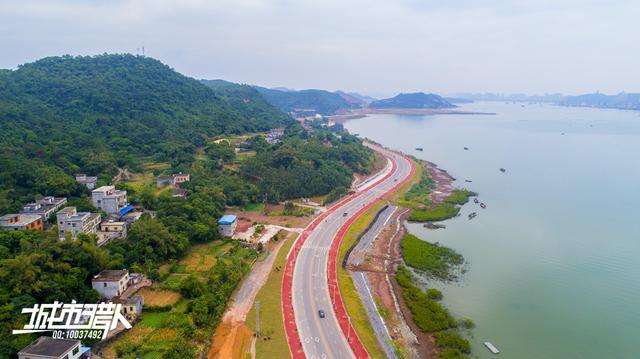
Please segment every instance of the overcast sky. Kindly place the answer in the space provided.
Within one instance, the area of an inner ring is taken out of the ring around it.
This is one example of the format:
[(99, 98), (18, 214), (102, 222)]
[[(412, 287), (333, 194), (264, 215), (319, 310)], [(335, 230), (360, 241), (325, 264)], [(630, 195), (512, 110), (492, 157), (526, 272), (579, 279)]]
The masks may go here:
[(264, 0), (1, 0), (0, 8), (0, 68), (9, 68), (47, 56), (67, 54), (78, 55), (131, 52), (144, 45), (147, 55), (158, 59), (188, 76), (211, 79), (218, 78), (273, 87), (340, 89), (357, 91), (378, 96), (414, 91), (446, 93), (459, 92), (523, 92), (530, 93), (561, 92), (569, 94), (589, 92), (640, 92), (640, 0), (588, 0), (394, 0)]

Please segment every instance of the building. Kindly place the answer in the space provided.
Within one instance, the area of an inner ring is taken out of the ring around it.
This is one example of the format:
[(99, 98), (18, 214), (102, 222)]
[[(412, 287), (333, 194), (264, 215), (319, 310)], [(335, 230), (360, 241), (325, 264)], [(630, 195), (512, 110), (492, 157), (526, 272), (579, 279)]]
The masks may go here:
[(156, 182), (158, 186), (165, 186), (170, 185), (175, 186), (180, 184), (181, 183), (190, 181), (190, 175), (188, 174), (183, 174), (182, 172), (178, 172), (180, 173), (176, 174), (160, 176), (157, 178)]
[(144, 303), (144, 298), (140, 295), (134, 295), (127, 298), (113, 297), (111, 301), (117, 304), (121, 304), (121, 312), (127, 320), (132, 321), (136, 319), (142, 312), (143, 307)]
[(127, 205), (127, 192), (123, 190), (116, 190), (114, 186), (102, 186), (92, 191), (92, 200), (94, 207), (98, 208), (108, 214), (116, 213)]
[(60, 209), (63, 205), (67, 203), (67, 199), (64, 197), (58, 197), (48, 196), (29, 204), (25, 205), (20, 213), (23, 214), (36, 214), (41, 216), (44, 221), (48, 220), (52, 215)]
[(284, 135), (284, 128), (274, 128), (276, 129), (272, 129), (267, 133), (266, 137), (266, 141), (270, 144), (275, 144), (279, 142), (280, 142), (280, 138)]
[(34, 230), (41, 231), (43, 228), (44, 222), (42, 217), (38, 214), (8, 214), (0, 217), (0, 226), (10, 230)]
[(76, 181), (81, 184), (86, 186), (89, 190), (92, 190), (96, 187), (97, 177), (93, 176), (88, 176), (85, 174), (76, 174), (75, 177)]
[(87, 212), (77, 212), (76, 207), (65, 207), (57, 213), (57, 221), (59, 236), (60, 240), (65, 239), (67, 233), (70, 233), (72, 239), (76, 239), (78, 234), (81, 233), (87, 234), (96, 233), (99, 224), (101, 220), (100, 214)]
[(178, 188), (173, 188), (172, 191), (172, 197), (177, 198), (187, 198), (188, 194), (188, 192), (186, 189)]
[(129, 275), (128, 271), (123, 269), (124, 270), (104, 270), (97, 275), (92, 280), (92, 288), (99, 292), (103, 298), (110, 299), (114, 297), (122, 295), (129, 286)]
[(237, 225), (237, 216), (233, 215), (225, 215), (218, 220), (219, 229), (220, 233), (224, 236), (229, 237), (233, 236), (235, 229)]
[(80, 340), (62, 339), (56, 339), (46, 336), (41, 336), (34, 341), (28, 346), (18, 352), (18, 359), (84, 359), (91, 358), (91, 353), (90, 348), (84, 347), (81, 344)]
[(128, 223), (123, 221), (106, 220), (100, 223), (99, 226), (99, 230), (97, 234), (99, 238), (98, 242), (98, 246), (104, 245), (108, 242), (113, 239), (125, 238), (127, 235)]

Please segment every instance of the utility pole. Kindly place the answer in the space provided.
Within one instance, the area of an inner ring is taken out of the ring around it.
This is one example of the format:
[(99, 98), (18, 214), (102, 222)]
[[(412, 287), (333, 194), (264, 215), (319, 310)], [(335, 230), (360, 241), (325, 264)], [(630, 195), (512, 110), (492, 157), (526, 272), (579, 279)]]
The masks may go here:
[(259, 314), (260, 306), (260, 301), (255, 300), (256, 321), (256, 327), (255, 331), (256, 333), (256, 337), (260, 337), (260, 318)]

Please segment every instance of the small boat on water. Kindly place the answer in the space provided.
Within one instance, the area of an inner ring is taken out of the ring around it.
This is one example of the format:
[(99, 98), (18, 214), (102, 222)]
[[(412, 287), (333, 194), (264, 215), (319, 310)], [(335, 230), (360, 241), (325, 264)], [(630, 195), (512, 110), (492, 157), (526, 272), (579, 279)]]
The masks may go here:
[(464, 147), (464, 150), (469, 150), (469, 148), (468, 147)]
[(506, 172), (506, 169), (502, 168), (500, 168), (500, 171), (504, 173)]
[(480, 203), (480, 207), (484, 209), (486, 208), (486, 205), (484, 203)]
[(475, 212), (473, 212), (468, 215), (469, 220), (470, 220), (476, 217), (477, 215), (477, 213)]
[(421, 147), (416, 147), (415, 149), (418, 151), (423, 151), (423, 148)]
[(500, 352), (492, 343), (488, 342), (484, 342), (483, 344), (488, 348), (488, 350), (494, 354), (499, 354)]
[(473, 181), (471, 180), (465, 180), (465, 182), (470, 183)]
[(479, 203), (479, 200), (476, 198), (474, 198), (474, 203), (477, 204)]

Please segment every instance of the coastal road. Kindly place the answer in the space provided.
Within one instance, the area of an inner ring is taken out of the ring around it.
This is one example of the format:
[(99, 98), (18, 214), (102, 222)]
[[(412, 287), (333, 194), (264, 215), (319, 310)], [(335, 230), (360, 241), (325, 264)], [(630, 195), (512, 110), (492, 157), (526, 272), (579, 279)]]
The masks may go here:
[[(409, 177), (412, 170), (411, 162), (399, 154), (376, 146), (369, 145), (392, 162), (392, 170), (380, 180), (333, 208), (313, 229), (295, 255), (296, 256), (292, 279), (292, 304), (298, 336), (303, 348), (304, 354), (307, 358), (352, 358), (356, 357), (341, 327), (341, 323), (348, 319), (343, 313), (336, 315), (333, 308), (333, 303), (339, 290), (334, 283), (331, 287), (328, 278), (328, 267), (330, 248), (341, 230), (361, 210), (375, 201)], [(325, 311), (325, 318), (320, 318), (319, 310)], [(354, 333), (350, 333), (351, 341), (357, 340)], [(347, 332), (351, 332), (350, 327)]]

